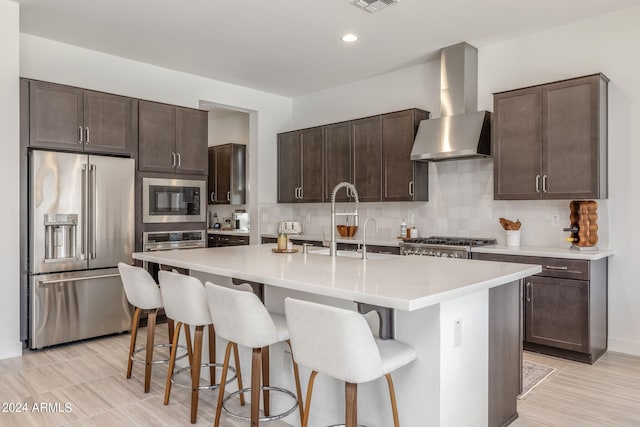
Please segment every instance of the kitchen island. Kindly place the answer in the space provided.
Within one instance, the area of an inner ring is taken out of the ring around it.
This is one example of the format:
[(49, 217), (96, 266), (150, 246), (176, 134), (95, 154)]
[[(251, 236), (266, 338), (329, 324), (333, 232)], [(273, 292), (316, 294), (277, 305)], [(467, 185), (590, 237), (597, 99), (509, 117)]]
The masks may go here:
[[(395, 338), (410, 344), (417, 350), (418, 358), (414, 363), (394, 373), (401, 423), (406, 426), (464, 426), (499, 425), (516, 418), (515, 401), (520, 373), (520, 279), (542, 271), (539, 266), (429, 257), (381, 256), (364, 261), (356, 258), (301, 253), (283, 254), (272, 252), (273, 244), (250, 246), (135, 253), (134, 258), (144, 261), (185, 268), (200, 278), (227, 277), (266, 284), (265, 303), (270, 310), (284, 313), (283, 301), (286, 295), (354, 309), (354, 302), (394, 309)], [(344, 413), (342, 393), (343, 385), (329, 378), (319, 378), (315, 390), (310, 426), (341, 422)], [(385, 385), (381, 380), (359, 386), (359, 423), (373, 426), (393, 425)], [(293, 380), (287, 368), (286, 346), (272, 350), (272, 382), (293, 389)], [(300, 420), (291, 415), (286, 421), (297, 426)], [(309, 373), (303, 369), (303, 381)], [(271, 403), (277, 408), (280, 403), (275, 400)]]

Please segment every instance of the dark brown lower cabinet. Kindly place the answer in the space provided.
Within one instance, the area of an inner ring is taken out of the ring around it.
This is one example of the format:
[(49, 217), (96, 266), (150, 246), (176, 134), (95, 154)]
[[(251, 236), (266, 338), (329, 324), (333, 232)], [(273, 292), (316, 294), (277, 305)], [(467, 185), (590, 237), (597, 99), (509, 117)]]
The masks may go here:
[(583, 260), (474, 253), (473, 258), (482, 260), (536, 264), (541, 265), (543, 270), (539, 274), (525, 278), (523, 291), (524, 335), (523, 349), (592, 364), (606, 351), (608, 334), (607, 315), (607, 258), (596, 260)]

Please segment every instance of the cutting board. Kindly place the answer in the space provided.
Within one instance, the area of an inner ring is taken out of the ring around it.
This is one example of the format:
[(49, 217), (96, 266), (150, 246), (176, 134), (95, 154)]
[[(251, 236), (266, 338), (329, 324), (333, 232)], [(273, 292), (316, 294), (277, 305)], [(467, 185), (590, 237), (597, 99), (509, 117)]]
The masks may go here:
[(597, 221), (598, 217), (597, 210), (598, 205), (596, 201), (570, 201), (570, 217), (571, 227), (577, 227), (577, 232), (572, 232), (571, 236), (574, 240), (572, 244), (579, 247), (591, 247), (596, 245), (598, 241), (598, 228)]

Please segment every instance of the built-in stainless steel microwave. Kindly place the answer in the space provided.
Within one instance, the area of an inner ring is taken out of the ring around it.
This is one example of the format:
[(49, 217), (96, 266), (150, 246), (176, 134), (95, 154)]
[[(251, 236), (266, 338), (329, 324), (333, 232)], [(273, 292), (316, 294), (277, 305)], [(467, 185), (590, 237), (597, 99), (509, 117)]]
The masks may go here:
[(143, 178), (143, 223), (152, 223), (191, 222), (205, 222), (207, 203), (202, 198), (206, 193), (206, 180), (190, 180), (155, 178)]

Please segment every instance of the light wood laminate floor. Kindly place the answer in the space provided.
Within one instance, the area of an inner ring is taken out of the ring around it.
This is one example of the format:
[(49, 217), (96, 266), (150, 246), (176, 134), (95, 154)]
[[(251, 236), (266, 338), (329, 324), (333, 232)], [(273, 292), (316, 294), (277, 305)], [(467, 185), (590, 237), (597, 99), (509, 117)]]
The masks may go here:
[[(150, 394), (143, 394), (143, 365), (135, 364), (131, 380), (125, 379), (126, 361), (130, 335), (126, 334), (55, 347), (35, 352), (25, 351), (23, 357), (0, 360), (0, 410), (10, 403), (27, 403), (28, 413), (14, 413), (0, 412), (0, 426), (150, 426), (189, 426), (190, 390), (178, 387), (173, 387), (170, 405), (163, 406), (163, 399), (166, 365), (154, 365)], [(554, 373), (518, 403), (519, 417), (511, 426), (518, 427), (547, 426), (640, 426), (640, 358), (608, 352), (593, 366), (530, 353), (524, 354), (527, 360), (556, 368)], [(215, 411), (216, 391), (202, 391), (199, 404), (198, 426), (212, 426)], [(222, 427), (245, 426), (249, 424), (223, 416)], [(33, 413), (33, 404), (50, 403), (49, 412)], [(269, 427), (284, 427), (289, 425), (279, 421), (268, 423)], [(159, 342), (166, 338), (165, 326), (160, 326)], [(145, 331), (143, 327), (138, 338), (140, 346), (144, 342)], [(71, 404), (71, 411), (65, 412), (64, 403)], [(248, 380), (248, 368), (244, 375)]]
[[(32, 427), (55, 426), (164, 427), (189, 426), (191, 392), (189, 388), (173, 386), (169, 405), (163, 405), (167, 368), (166, 364), (158, 364), (153, 366), (151, 389), (148, 394), (143, 393), (144, 364), (134, 363), (132, 376), (128, 381), (125, 377), (130, 334), (123, 334), (54, 347), (38, 351), (24, 351), (22, 357), (0, 360), (0, 401), (2, 405), (13, 403), (26, 403), (29, 412), (11, 413), (1, 412), (4, 408), (0, 406), (0, 426)], [(212, 427), (215, 414), (216, 391), (202, 389), (200, 393), (197, 426)], [(221, 427), (248, 426), (250, 423), (228, 417), (223, 413)], [(168, 342), (166, 325), (158, 325), (156, 343)], [(49, 411), (37, 413), (33, 411), (33, 404), (53, 404)], [(138, 347), (146, 343), (146, 328), (141, 328), (138, 337)], [(265, 423), (271, 427), (289, 427), (287, 423), (280, 421)], [(245, 382), (250, 379), (250, 365), (242, 371)], [(70, 404), (70, 411), (65, 412), (65, 403)]]

